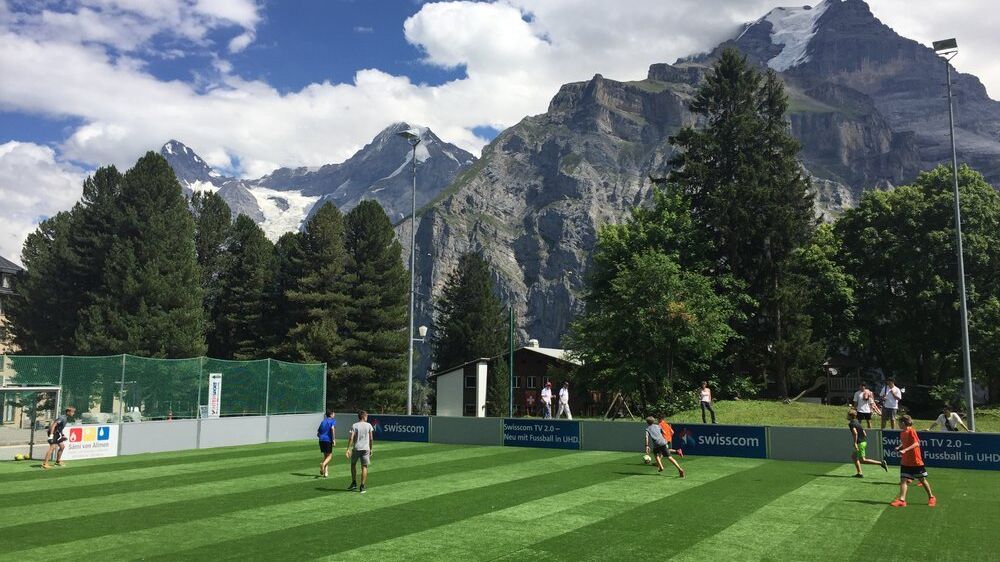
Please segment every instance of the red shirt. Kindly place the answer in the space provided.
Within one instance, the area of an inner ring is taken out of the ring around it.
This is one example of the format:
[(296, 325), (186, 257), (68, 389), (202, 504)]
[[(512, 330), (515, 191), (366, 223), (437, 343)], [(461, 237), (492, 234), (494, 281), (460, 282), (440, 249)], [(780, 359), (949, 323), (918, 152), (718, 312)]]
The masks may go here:
[(911, 425), (901, 432), (900, 436), (902, 446), (904, 449), (916, 443), (915, 447), (907, 451), (902, 454), (901, 464), (907, 466), (924, 466), (921, 449), (919, 443), (919, 437), (914, 429)]
[(665, 439), (668, 443), (672, 441), (672, 437), (673, 433), (672, 427), (665, 420), (661, 420), (659, 424)]

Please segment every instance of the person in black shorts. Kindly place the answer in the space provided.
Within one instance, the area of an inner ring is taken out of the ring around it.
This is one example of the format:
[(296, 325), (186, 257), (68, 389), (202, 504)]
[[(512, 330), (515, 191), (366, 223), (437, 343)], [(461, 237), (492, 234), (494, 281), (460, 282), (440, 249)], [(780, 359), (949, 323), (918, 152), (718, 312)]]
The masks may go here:
[(61, 459), (67, 438), (64, 432), (69, 419), (75, 414), (75, 407), (68, 407), (63, 415), (58, 416), (50, 425), (47, 435), (47, 440), (49, 447), (43, 459), (42, 469), (50, 469), (49, 460), (54, 454), (56, 464), (60, 466), (65, 466)]
[(324, 478), (328, 477), (328, 466), (331, 460), (333, 448), (336, 446), (335, 428), (336, 424), (335, 413), (328, 409), (325, 416), (319, 425), (317, 432), (319, 447), (323, 455), (319, 476)]
[(647, 426), (645, 433), (645, 449), (647, 456), (651, 451), (651, 443), (652, 445), (652, 452), (655, 458), (657, 468), (659, 472), (663, 472), (664, 468), (661, 458), (666, 457), (669, 462), (678, 470), (678, 474), (682, 479), (686, 473), (672, 456), (667, 442), (660, 426), (651, 415), (645, 419)]

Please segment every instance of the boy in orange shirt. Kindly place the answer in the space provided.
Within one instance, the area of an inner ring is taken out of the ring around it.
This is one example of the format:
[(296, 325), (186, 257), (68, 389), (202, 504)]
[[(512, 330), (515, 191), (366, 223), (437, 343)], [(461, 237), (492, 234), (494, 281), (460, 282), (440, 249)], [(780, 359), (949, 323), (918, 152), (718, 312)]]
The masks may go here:
[(927, 479), (927, 473), (922, 458), (919, 438), (913, 427), (912, 418), (908, 415), (902, 415), (899, 421), (903, 429), (900, 434), (901, 443), (896, 450), (901, 453), (900, 476), (900, 490), (899, 497), (889, 504), (895, 507), (905, 507), (908, 484), (916, 478), (928, 493), (928, 506), (932, 507), (936, 505), (936, 498)]
[[(658, 417), (659, 421), (659, 425), (662, 431), (664, 437), (667, 442), (668, 448), (672, 446), (672, 440), (673, 430), (669, 423), (665, 421), (665, 416), (659, 413)], [(682, 458), (684, 457), (682, 449), (672, 449), (668, 449), (672, 454), (676, 454)]]

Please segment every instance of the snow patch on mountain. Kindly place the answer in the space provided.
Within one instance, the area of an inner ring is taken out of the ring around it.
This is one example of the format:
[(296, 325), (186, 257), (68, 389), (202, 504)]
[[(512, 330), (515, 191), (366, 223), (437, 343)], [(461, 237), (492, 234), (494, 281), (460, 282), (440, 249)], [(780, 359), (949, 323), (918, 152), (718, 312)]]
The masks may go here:
[(787, 8), (783, 7), (772, 10), (764, 19), (772, 25), (771, 39), (774, 44), (783, 46), (782, 51), (768, 61), (768, 67), (780, 72), (809, 61), (807, 50), (810, 41), (815, 34), (816, 23), (829, 6), (829, 0), (825, 0), (814, 7), (806, 6), (795, 8)]
[(191, 182), (187, 182), (186, 185), (192, 192), (216, 192), (221, 188), (207, 181), (196, 180)]
[(269, 239), (275, 241), (283, 234), (290, 231), (298, 231), (302, 223), (308, 215), (310, 210), (320, 198), (319, 196), (311, 196), (303, 195), (301, 191), (289, 190), (277, 190), (251, 184), (248, 188), (256, 200), (264, 216), (264, 220), (260, 225)]

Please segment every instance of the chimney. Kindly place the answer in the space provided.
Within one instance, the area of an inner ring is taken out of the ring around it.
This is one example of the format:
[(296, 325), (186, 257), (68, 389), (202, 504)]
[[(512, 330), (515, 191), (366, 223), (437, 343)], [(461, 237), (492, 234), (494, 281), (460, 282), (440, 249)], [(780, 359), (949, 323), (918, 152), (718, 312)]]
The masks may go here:
[(536, 339), (530, 339), (528, 342), (527, 347), (535, 348), (539, 348), (539, 341)]

